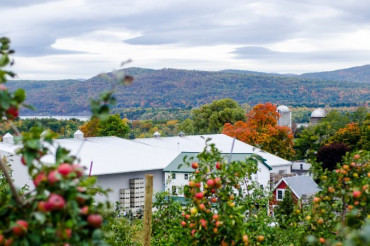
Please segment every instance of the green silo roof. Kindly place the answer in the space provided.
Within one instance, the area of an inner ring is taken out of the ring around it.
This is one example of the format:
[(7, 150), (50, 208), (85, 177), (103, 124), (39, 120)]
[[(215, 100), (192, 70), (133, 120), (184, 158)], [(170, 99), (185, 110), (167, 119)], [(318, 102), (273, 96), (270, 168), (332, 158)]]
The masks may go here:
[[(184, 162), (184, 157), (187, 157), (187, 161), (188, 160), (192, 157), (194, 162), (195, 161), (199, 161), (197, 157), (199, 153), (195, 152), (181, 152), (172, 162), (163, 169), (164, 172), (178, 172), (189, 173), (194, 172), (194, 169), (190, 166), (185, 165)], [(248, 153), (233, 153), (232, 156), (231, 161), (245, 161), (247, 158), (252, 156), (252, 154)], [(228, 160), (230, 155), (229, 153), (222, 153), (221, 156), (225, 159), (223, 160)], [(273, 170), (270, 166), (266, 164), (264, 160), (262, 162), (269, 170)], [(182, 166), (179, 168), (180, 164)]]

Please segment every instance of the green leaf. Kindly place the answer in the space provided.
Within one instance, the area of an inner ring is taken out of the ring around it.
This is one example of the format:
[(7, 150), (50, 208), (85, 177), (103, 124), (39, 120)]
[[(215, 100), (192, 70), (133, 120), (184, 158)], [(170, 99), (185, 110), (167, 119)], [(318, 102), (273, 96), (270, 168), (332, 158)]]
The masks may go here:
[(5, 109), (6, 111), (10, 106), (10, 99), (8, 91), (1, 91), (0, 94), (0, 104), (1, 108)]
[(26, 94), (24, 90), (22, 89), (17, 89), (14, 93), (14, 100), (19, 103), (22, 103), (26, 98)]
[(9, 63), (9, 59), (8, 55), (2, 55), (0, 58), (0, 66), (5, 66)]

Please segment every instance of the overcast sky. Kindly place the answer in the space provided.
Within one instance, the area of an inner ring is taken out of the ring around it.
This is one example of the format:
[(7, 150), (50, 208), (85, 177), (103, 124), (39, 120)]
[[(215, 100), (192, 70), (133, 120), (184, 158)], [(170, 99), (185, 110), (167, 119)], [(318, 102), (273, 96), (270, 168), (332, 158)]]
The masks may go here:
[(238, 69), (268, 72), (297, 73), (331, 70), (366, 64), (370, 64), (370, 5), (368, 0), (262, 0), (258, 1), (218, 0), (129, 0), (0, 0), (0, 35), (9, 37), (16, 52), (14, 70), (20, 79), (49, 79), (88, 78), (100, 73), (119, 69), (122, 61), (132, 59), (130, 66), (152, 68), (178, 68), (204, 70)]

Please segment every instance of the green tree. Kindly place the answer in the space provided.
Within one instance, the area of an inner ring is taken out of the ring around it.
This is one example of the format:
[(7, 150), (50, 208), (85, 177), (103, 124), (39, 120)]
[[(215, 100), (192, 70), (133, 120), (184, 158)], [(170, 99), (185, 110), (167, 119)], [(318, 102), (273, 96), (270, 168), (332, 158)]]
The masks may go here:
[(180, 130), (187, 134), (191, 135), (195, 133), (195, 130), (193, 122), (191, 119), (188, 118), (186, 119), (182, 122), (179, 125), (179, 130)]
[(274, 214), (279, 223), (280, 228), (287, 228), (292, 221), (294, 208), (294, 201), (291, 190), (286, 188), (283, 199), (277, 206), (274, 210)]
[(98, 128), (98, 136), (109, 136), (126, 137), (129, 132), (129, 126), (122, 120), (118, 114), (114, 114), (116, 115), (110, 115), (106, 120), (100, 121)]
[(316, 158), (316, 154), (319, 148), (323, 146), (324, 144), (328, 143), (330, 138), (336, 133), (336, 129), (333, 128), (331, 124), (326, 122), (327, 123), (322, 123), (315, 126), (310, 126), (299, 133), (297, 133), (297, 137), (294, 141), (294, 149), (296, 153), (295, 159), (311, 159)]
[(232, 124), (236, 122), (245, 120), (245, 112), (238, 104), (238, 103), (231, 99), (222, 99), (220, 100), (216, 100), (209, 104), (203, 105), (201, 108), (192, 110), (191, 115), (192, 115), (195, 131), (195, 133), (203, 134), (207, 134), (220, 133), (222, 130), (225, 123), (230, 123)]

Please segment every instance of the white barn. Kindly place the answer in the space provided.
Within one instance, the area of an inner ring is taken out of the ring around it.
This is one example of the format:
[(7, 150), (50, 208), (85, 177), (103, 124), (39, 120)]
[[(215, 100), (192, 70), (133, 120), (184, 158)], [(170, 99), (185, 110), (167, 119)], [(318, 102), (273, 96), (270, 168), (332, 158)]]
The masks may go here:
[[(193, 155), (202, 152), (205, 146), (205, 138), (211, 138), (210, 143), (214, 143), (219, 150), (227, 159), (231, 149), (233, 138), (223, 134), (164, 137), (157, 136), (152, 138), (129, 140), (116, 137), (100, 137), (84, 138), (78, 131), (74, 138), (68, 139), (56, 139), (54, 144), (63, 146), (79, 158), (81, 164), (86, 167), (86, 174), (88, 175), (91, 167), (91, 175), (96, 176), (99, 184), (102, 188), (111, 190), (108, 197), (111, 202), (121, 202), (122, 207), (140, 207), (144, 201), (144, 179), (146, 174), (153, 174), (154, 192), (166, 190), (173, 191), (173, 187), (187, 184), (191, 170), (179, 169), (175, 168), (185, 155)], [(262, 157), (266, 161), (258, 164), (258, 171), (253, 178), (265, 187), (269, 187), (270, 173), (290, 173), (292, 164), (288, 161), (237, 140), (235, 140), (233, 151), (233, 160), (244, 160), (249, 155), (253, 153)], [(18, 187), (27, 184), (32, 187), (34, 183), (28, 178), (26, 167), (21, 164), (20, 157), (15, 155), (15, 150), (20, 147), (15, 145), (9, 140), (0, 143), (0, 157), (7, 156), (13, 170), (13, 176)], [(52, 163), (54, 158), (50, 155), (41, 159), (47, 163)], [(166, 183), (169, 176), (175, 174), (176, 178)]]

